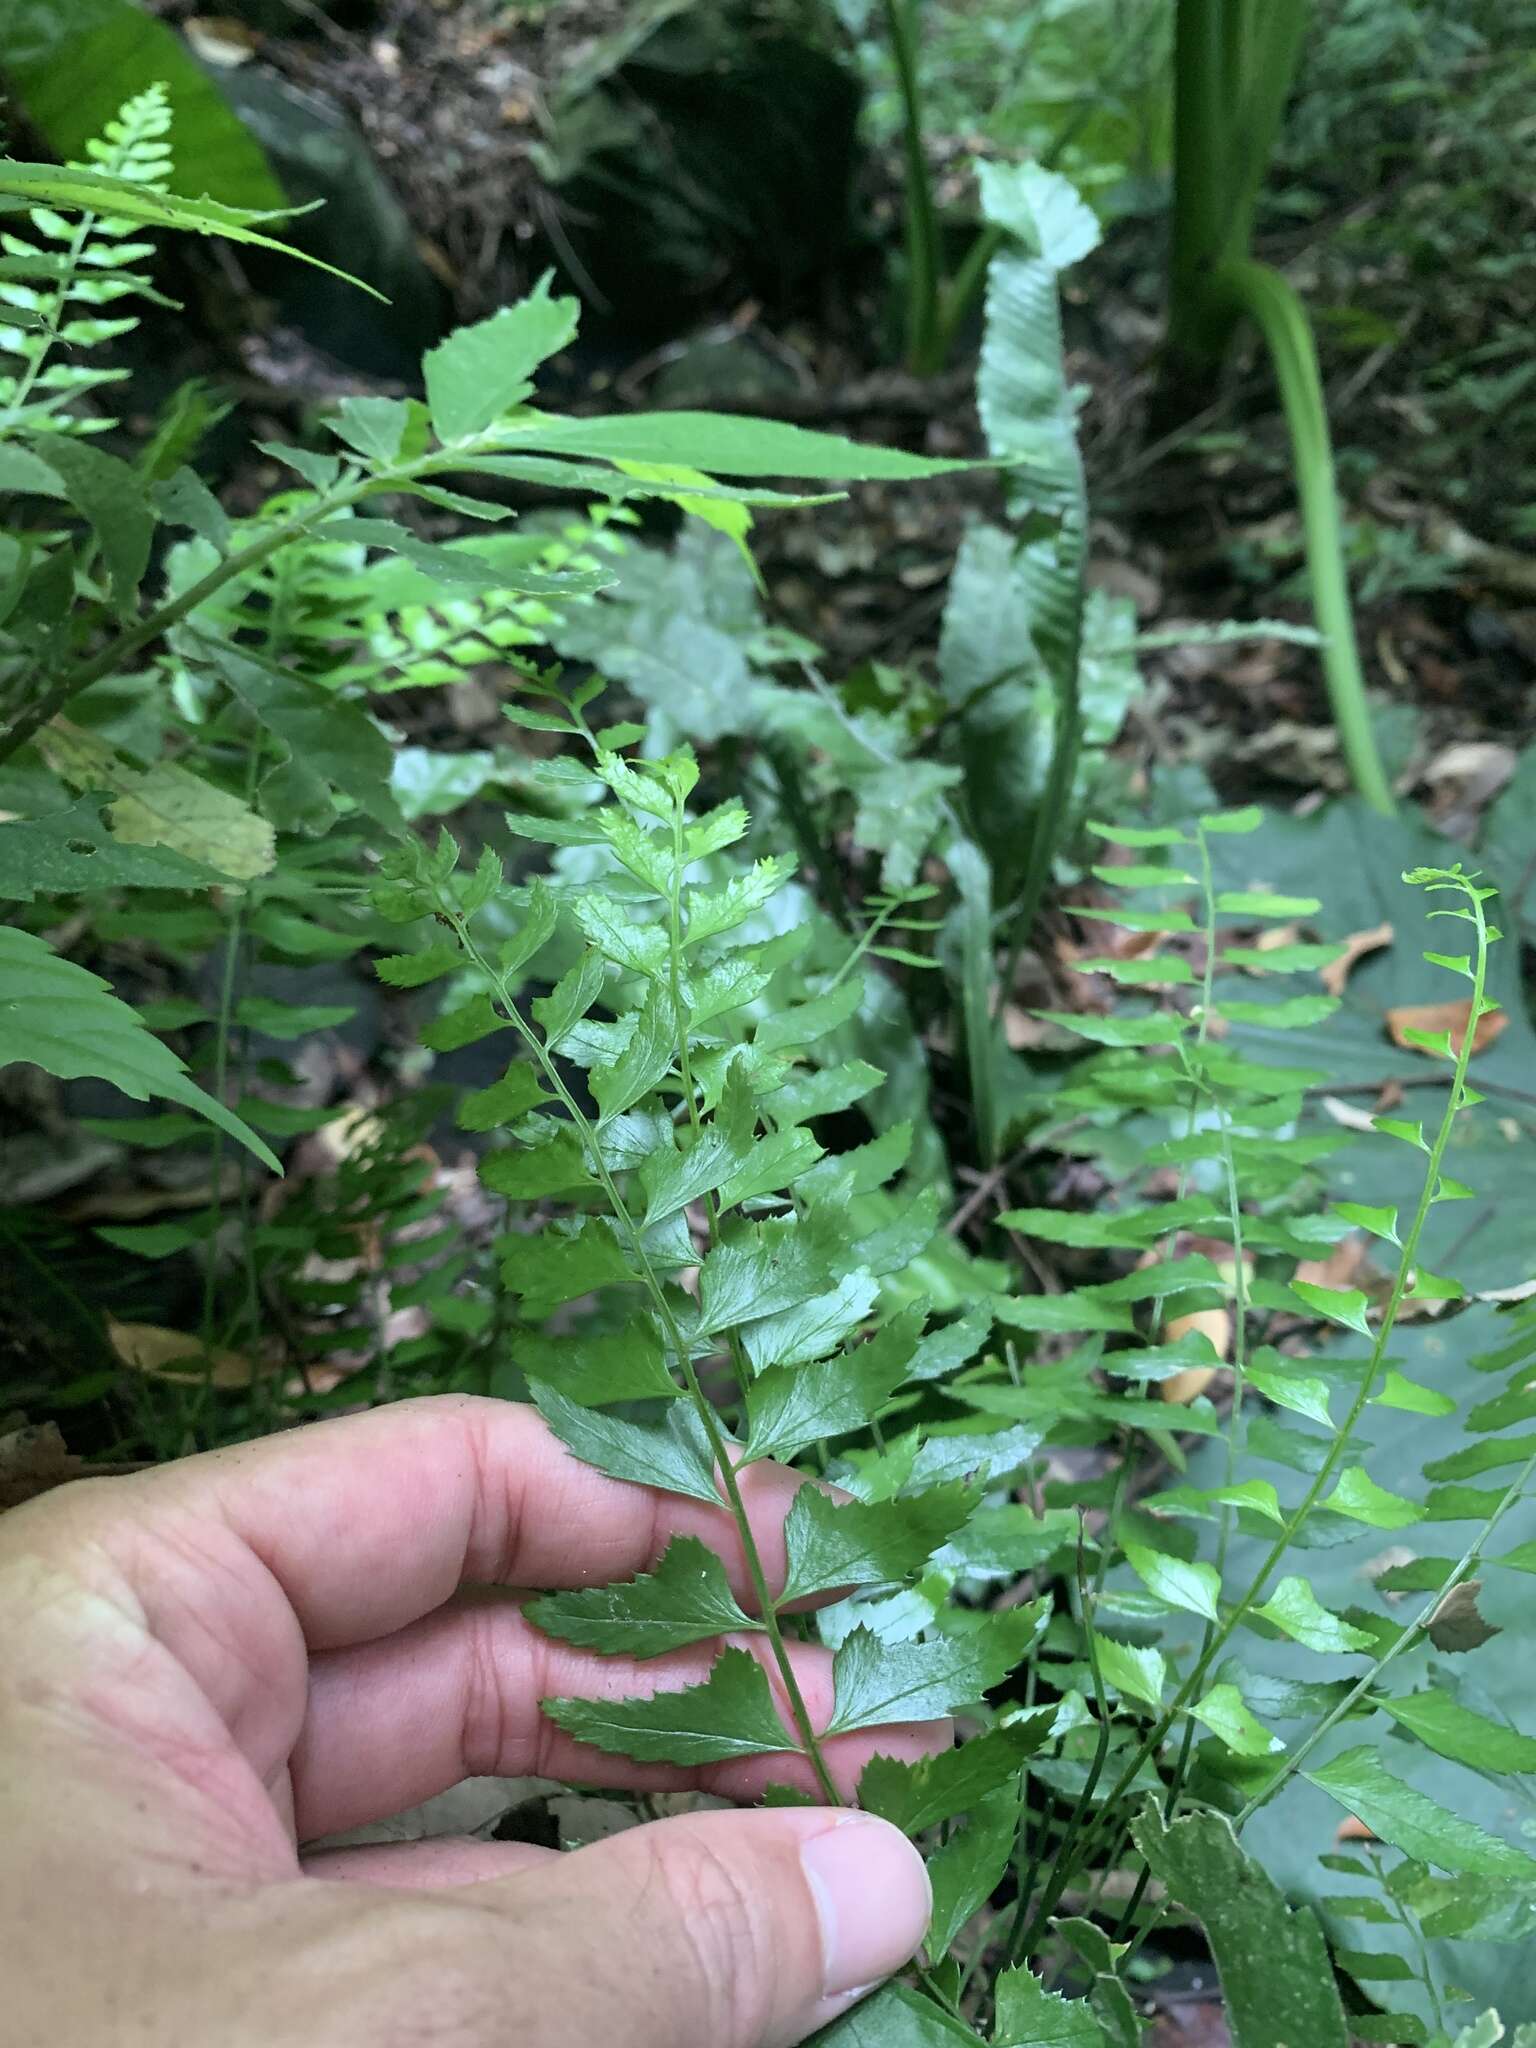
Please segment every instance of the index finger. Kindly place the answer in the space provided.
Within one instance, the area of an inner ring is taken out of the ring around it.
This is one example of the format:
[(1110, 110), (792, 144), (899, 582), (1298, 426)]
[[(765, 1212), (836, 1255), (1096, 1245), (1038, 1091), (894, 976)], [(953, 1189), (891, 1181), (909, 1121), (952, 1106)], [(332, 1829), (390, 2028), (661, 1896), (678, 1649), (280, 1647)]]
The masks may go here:
[[(604, 1584), (653, 1565), (673, 1534), (697, 1535), (721, 1555), (739, 1599), (752, 1596), (737, 1525), (729, 1511), (608, 1477), (573, 1457), (531, 1407), (469, 1396), (435, 1395), (203, 1455), (117, 1484), (145, 1493), (139, 1516), (125, 1519), (152, 1543), (160, 1513), (185, 1530), (188, 1517), (228, 1529), (278, 1583), (311, 1650), (343, 1647), (392, 1633), (442, 1605), (464, 1583), (552, 1589)], [(769, 1584), (783, 1581), (783, 1519), (804, 1476), (763, 1462), (743, 1469), (738, 1483)], [(152, 1605), (153, 1583), (136, 1588)]]

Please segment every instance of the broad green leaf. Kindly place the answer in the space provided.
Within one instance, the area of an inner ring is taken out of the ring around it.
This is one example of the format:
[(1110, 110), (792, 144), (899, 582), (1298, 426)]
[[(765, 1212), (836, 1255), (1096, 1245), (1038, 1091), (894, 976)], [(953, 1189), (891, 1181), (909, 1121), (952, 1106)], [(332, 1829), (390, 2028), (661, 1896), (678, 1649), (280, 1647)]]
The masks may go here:
[(457, 444), (478, 436), (527, 398), (533, 390), (532, 374), (544, 360), (569, 344), (577, 331), (579, 308), (575, 298), (552, 298), (548, 273), (529, 296), (476, 324), (456, 331), (424, 357), (422, 366), (434, 429), (443, 444)]
[(1332, 1491), (1321, 1504), (1326, 1508), (1377, 1528), (1392, 1529), (1409, 1526), (1423, 1518), (1423, 1510), (1418, 1504), (1381, 1487), (1359, 1466), (1351, 1466), (1341, 1473)]
[(721, 1652), (703, 1684), (644, 1697), (601, 1701), (561, 1698), (541, 1701), (544, 1713), (571, 1736), (602, 1750), (646, 1761), (696, 1765), (795, 1750), (797, 1742), (781, 1721), (762, 1666), (748, 1651), (735, 1647)]
[(102, 803), (86, 795), (61, 808), (34, 818), (17, 818), (0, 825), (0, 898), (29, 903), (39, 895), (102, 894), (121, 888), (200, 889), (225, 879), (219, 871), (165, 846), (141, 846), (125, 843), (111, 834), (102, 823)]
[(1156, 1709), (1161, 1706), (1166, 1680), (1166, 1664), (1162, 1653), (1155, 1648), (1125, 1644), (1096, 1632), (1097, 1655), (1103, 1680), (1116, 1691)]
[(745, 1614), (734, 1598), (720, 1557), (697, 1537), (674, 1536), (653, 1572), (616, 1586), (542, 1596), (524, 1610), (540, 1629), (561, 1640), (607, 1654), (625, 1654), (644, 1659), (731, 1631), (758, 1629), (763, 1625)]
[(783, 1597), (789, 1601), (850, 1587), (898, 1581), (919, 1569), (937, 1548), (966, 1523), (977, 1497), (964, 1482), (953, 1482), (894, 1502), (868, 1503), (856, 1500), (840, 1504), (811, 1483), (799, 1488), (785, 1522), (787, 1568)]
[(674, 1493), (719, 1507), (723, 1498), (716, 1480), (713, 1452), (703, 1426), (691, 1404), (678, 1401), (669, 1408), (664, 1421), (657, 1424), (626, 1421), (573, 1403), (546, 1381), (533, 1382), (533, 1400), (554, 1433), (577, 1458), (612, 1477)]
[(1009, 1868), (1018, 1827), (1020, 1810), (1018, 1788), (1012, 1784), (983, 1797), (972, 1807), (965, 1822), (929, 1861), (928, 1870), (933, 1896), (933, 1911), (926, 1944), (929, 1956), (942, 1957), (978, 1908), (984, 1905)]
[(787, 1462), (817, 1439), (833, 1438), (866, 1425), (908, 1375), (922, 1311), (906, 1311), (865, 1342), (824, 1362), (806, 1366), (769, 1368), (747, 1387), (748, 1442), (746, 1455), (749, 1460), (772, 1458)]
[(995, 1613), (975, 1633), (888, 1645), (866, 1627), (858, 1627), (845, 1638), (834, 1659), (835, 1709), (826, 1731), (830, 1735), (860, 1728), (941, 1718), (979, 1699), (1018, 1665), (1037, 1636), (1047, 1615), (1043, 1602)]
[(1220, 1975), (1233, 2048), (1347, 2048), (1348, 2031), (1322, 1931), (1308, 1908), (1292, 1909), (1265, 1869), (1241, 1849), (1228, 1820), (1212, 1812), (1193, 1814), (1167, 1825), (1151, 1803), (1133, 1830), (1138, 1849), (1176, 1902), (1193, 1912), (1203, 1927)]
[(1003, 1971), (996, 1983), (996, 2016), (992, 2038), (993, 2048), (1105, 2048), (1105, 2035), (1089, 2004), (1079, 2000), (1070, 2001), (1047, 1989), (1026, 1965)]
[(1434, 1688), (1395, 1699), (1377, 1696), (1375, 1703), (1439, 1755), (1482, 1771), (1526, 1774), (1536, 1772), (1536, 1739), (1465, 1707), (1448, 1692)]
[(1023, 1761), (1047, 1741), (1056, 1712), (1053, 1708), (1004, 1724), (936, 1756), (908, 1764), (876, 1754), (865, 1767), (859, 1781), (859, 1804), (915, 1836), (972, 1808), (989, 1793), (1018, 1776)]
[(1124, 1547), (1125, 1560), (1147, 1588), (1166, 1605), (1216, 1621), (1221, 1587), (1220, 1577), (1214, 1567), (1201, 1561), (1188, 1562), (1129, 1541)]
[(1251, 1714), (1235, 1684), (1219, 1684), (1208, 1691), (1203, 1698), (1189, 1709), (1192, 1716), (1208, 1728), (1236, 1755), (1252, 1758), (1264, 1757), (1282, 1751), (1286, 1745)]
[(275, 1172), (282, 1170), (270, 1148), (221, 1102), (194, 1085), (182, 1061), (150, 1032), (100, 977), (55, 953), (41, 937), (17, 928), (0, 926), (0, 1068), (16, 1062), (28, 1062), (63, 1080), (89, 1077), (107, 1081), (137, 1101), (157, 1097), (178, 1102), (232, 1136)]
[(1306, 1648), (1325, 1654), (1349, 1654), (1373, 1649), (1373, 1639), (1319, 1604), (1307, 1580), (1293, 1575), (1281, 1580), (1267, 1602), (1253, 1611)]
[[(0, 44), (5, 50), (7, 83), (50, 150), (64, 161), (85, 159), (89, 144), (102, 135), (126, 101), (158, 85), (168, 90), (173, 116), (171, 138), (174, 148), (166, 182), (191, 200), (205, 194), (232, 206), (264, 209), (253, 218), (280, 217), (285, 197), (256, 138), (227, 103), (212, 73), (194, 59), (179, 33), (131, 0), (70, 0), (67, 6), (37, 4), (37, 0), (0, 0)], [(96, 210), (112, 215), (118, 208), (97, 201)]]
[(1376, 1836), (1411, 1857), (1449, 1872), (1507, 1880), (1528, 1886), (1536, 1883), (1536, 1858), (1450, 1812), (1387, 1770), (1372, 1747), (1361, 1745), (1306, 1773), (1307, 1779), (1360, 1819)]
[(975, 466), (963, 461), (929, 458), (862, 444), (788, 424), (746, 416), (678, 410), (651, 414), (634, 413), (587, 419), (544, 417), (518, 423), (517, 443), (533, 449), (619, 463), (685, 465), (713, 476), (790, 477), (832, 481), (897, 481), (950, 472)]

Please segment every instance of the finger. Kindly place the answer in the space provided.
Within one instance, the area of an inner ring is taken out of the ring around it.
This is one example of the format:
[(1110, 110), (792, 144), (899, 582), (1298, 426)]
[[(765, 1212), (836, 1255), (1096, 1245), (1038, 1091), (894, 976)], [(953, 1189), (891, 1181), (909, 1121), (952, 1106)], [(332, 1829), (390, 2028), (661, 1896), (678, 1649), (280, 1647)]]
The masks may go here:
[[(27, 1526), (82, 1545), (114, 1565), (149, 1631), (186, 1669), (264, 1778), (285, 1756), (305, 1709), (305, 1651), (361, 1643), (396, 1631), (442, 1605), (464, 1582), (560, 1587), (600, 1584), (647, 1568), (676, 1533), (697, 1535), (722, 1555), (737, 1595), (750, 1601), (750, 1587), (734, 1521), (728, 1511), (609, 1478), (573, 1458), (532, 1409), (503, 1401), (445, 1396), (407, 1402), (193, 1458), (149, 1474), (65, 1489), (20, 1513)], [(783, 1517), (803, 1478), (782, 1468), (759, 1463), (741, 1473), (740, 1488), (771, 1583), (783, 1580)]]
[(468, 1837), (444, 1837), (416, 1842), (367, 1845), (311, 1853), (302, 1859), (302, 1871), (311, 1878), (403, 1889), (424, 1889), (479, 1883), (532, 1871), (557, 1859), (560, 1851), (526, 1843), (483, 1841)]
[[(920, 1856), (897, 1830), (869, 1815), (784, 1811), (696, 1814), (627, 1831), (561, 1859), (557, 1865), (473, 1895), (489, 1909), (506, 1899), (516, 1932), (503, 1951), (529, 2012), (563, 2011), (562, 2039), (623, 2041), (627, 2048), (788, 2048), (822, 2026), (911, 1957), (926, 1931), (932, 1899)], [(535, 2019), (528, 2038), (544, 2040)]]
[[(430, 1612), (466, 1581), (537, 1588), (580, 1587), (645, 1570), (675, 1532), (698, 1535), (718, 1549), (743, 1594), (750, 1588), (730, 1512), (610, 1478), (575, 1459), (531, 1407), (495, 1400), (439, 1395), (221, 1450), (121, 1482), (162, 1504), (215, 1517), (238, 1533), (278, 1580), (314, 1649), (367, 1640)], [(775, 1466), (753, 1465), (739, 1481), (769, 1564), (782, 1571), (782, 1520), (804, 1477)]]
[[(578, 1650), (542, 1635), (512, 1601), (450, 1606), (386, 1640), (317, 1657), (311, 1667), (310, 1710), (289, 1762), (299, 1839), (339, 1832), (420, 1803), (470, 1776), (533, 1776), (646, 1790), (703, 1789), (738, 1800), (756, 1800), (770, 1782), (787, 1782), (814, 1794), (816, 1783), (806, 1762), (789, 1754), (753, 1757), (695, 1769), (633, 1762), (577, 1742), (540, 1711), (539, 1701), (551, 1697), (619, 1698), (682, 1688), (705, 1679), (719, 1645), (704, 1644), (640, 1663)], [(826, 1745), (827, 1760), (843, 1797), (851, 1796), (863, 1766), (876, 1751), (910, 1761), (942, 1750), (953, 1741), (948, 1721), (896, 1725), (836, 1738)], [(832, 1659), (826, 1648), (792, 1644), (790, 1655), (813, 1728), (823, 1728), (832, 1713)], [(764, 1637), (744, 1639), (764, 1665), (791, 1743), (792, 1723)]]

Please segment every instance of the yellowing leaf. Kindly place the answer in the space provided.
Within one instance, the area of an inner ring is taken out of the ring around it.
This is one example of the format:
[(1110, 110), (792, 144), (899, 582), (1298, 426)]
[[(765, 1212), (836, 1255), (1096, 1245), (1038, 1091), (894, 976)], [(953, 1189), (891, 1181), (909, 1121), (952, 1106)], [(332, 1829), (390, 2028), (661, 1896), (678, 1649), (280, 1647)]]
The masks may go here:
[(123, 1365), (146, 1376), (178, 1384), (199, 1385), (206, 1383), (223, 1390), (250, 1386), (260, 1367), (249, 1355), (204, 1346), (197, 1336), (151, 1324), (122, 1322), (108, 1315), (105, 1326), (110, 1346)]
[(113, 836), (126, 844), (167, 847), (236, 881), (246, 881), (269, 871), (276, 861), (274, 828), (241, 800), (170, 761), (141, 771), (94, 736), (57, 719), (37, 734), (36, 744), (51, 768), (78, 790), (108, 790), (116, 798), (107, 811)]
[[(1386, 1010), (1386, 1025), (1392, 1041), (1400, 1047), (1426, 1052), (1435, 1057), (1447, 1057), (1446, 1051), (1422, 1043), (1422, 1039), (1445, 1037), (1451, 1058), (1460, 1055), (1471, 1019), (1472, 997), (1438, 1003), (1400, 1006)], [(1508, 1025), (1507, 1013), (1498, 1010), (1485, 1012), (1478, 1020), (1473, 1035), (1472, 1048), (1474, 1057), (1496, 1041)]]
[(1346, 984), (1356, 964), (1371, 953), (1391, 944), (1395, 935), (1393, 925), (1388, 921), (1377, 926), (1348, 935), (1344, 941), (1344, 950), (1335, 960), (1320, 969), (1320, 978), (1327, 992), (1336, 997), (1342, 996)]

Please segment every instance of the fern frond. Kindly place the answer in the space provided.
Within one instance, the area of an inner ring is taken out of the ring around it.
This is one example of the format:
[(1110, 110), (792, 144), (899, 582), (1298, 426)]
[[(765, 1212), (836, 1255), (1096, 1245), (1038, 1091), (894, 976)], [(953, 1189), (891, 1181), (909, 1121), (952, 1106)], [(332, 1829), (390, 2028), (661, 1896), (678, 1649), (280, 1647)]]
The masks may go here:
[[(57, 349), (86, 354), (130, 333), (138, 323), (133, 315), (105, 310), (133, 298), (165, 303), (139, 267), (154, 250), (131, 221), (87, 212), (73, 219), (40, 205), (29, 216), (39, 243), (0, 233), (0, 308), (12, 308), (17, 322), (0, 325), (0, 353), (17, 359), (14, 371), (0, 373), (0, 439), (39, 425), (77, 434), (101, 433), (116, 424), (109, 416), (80, 414), (70, 409), (89, 393), (121, 381), (127, 372), (74, 360), (53, 360)], [(92, 169), (156, 190), (164, 190), (171, 172), (170, 105), (163, 87), (155, 86), (128, 101), (99, 137), (87, 144), (88, 162), (73, 167)]]

